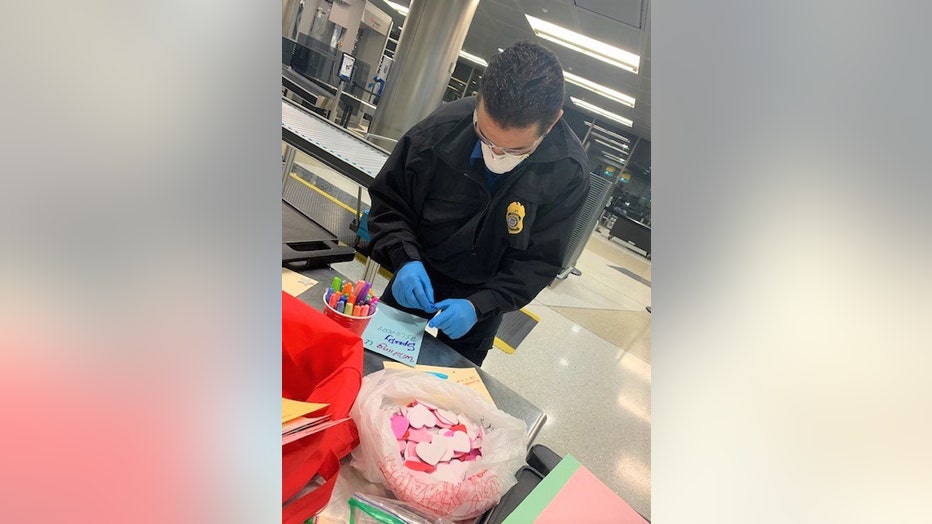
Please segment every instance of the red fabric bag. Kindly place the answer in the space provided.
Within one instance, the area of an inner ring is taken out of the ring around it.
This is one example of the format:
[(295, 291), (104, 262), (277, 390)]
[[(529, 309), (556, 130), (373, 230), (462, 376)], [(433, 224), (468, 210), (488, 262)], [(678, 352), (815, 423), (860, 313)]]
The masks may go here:
[[(329, 413), (334, 420), (347, 417), (361, 386), (363, 358), (361, 338), (327, 318), (320, 312), (282, 291), (282, 396), (289, 399), (330, 404), (323, 413)], [(352, 419), (282, 447), (283, 524), (300, 524), (320, 511), (330, 499), (340, 466), (339, 460), (359, 444), (357, 429)], [(308, 493), (302, 493), (310, 480), (318, 474), (326, 481)]]

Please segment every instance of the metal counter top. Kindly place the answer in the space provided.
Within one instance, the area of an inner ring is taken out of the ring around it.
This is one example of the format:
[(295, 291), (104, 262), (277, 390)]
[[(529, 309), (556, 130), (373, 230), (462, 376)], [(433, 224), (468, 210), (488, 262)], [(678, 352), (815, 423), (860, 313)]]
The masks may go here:
[[(527, 427), (528, 446), (532, 444), (546, 420), (546, 416), (542, 410), (478, 367), (430, 334), (425, 332), (417, 364), (463, 368), (471, 367), (476, 369), (489, 392), (496, 406), (503, 411), (525, 422)], [(298, 298), (318, 310), (323, 310), (322, 296), (334, 276), (345, 277), (331, 268), (327, 268), (301, 272), (319, 283), (303, 292)], [(366, 375), (384, 369), (383, 362), (391, 359), (365, 349), (363, 371)]]

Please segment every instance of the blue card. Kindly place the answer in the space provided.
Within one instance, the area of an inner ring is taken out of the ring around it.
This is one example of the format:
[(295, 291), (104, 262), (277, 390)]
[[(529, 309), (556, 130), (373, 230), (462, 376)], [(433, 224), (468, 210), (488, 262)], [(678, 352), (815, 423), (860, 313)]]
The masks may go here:
[(393, 308), (385, 304), (379, 303), (376, 313), (370, 321), (362, 335), (363, 344), (365, 348), (412, 367), (416, 365), (424, 333), (428, 320)]

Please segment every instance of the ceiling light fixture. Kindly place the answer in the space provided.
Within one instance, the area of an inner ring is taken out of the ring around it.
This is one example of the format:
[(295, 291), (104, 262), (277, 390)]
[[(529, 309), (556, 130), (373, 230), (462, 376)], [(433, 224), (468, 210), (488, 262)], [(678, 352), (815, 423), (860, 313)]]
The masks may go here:
[(576, 32), (529, 15), (525, 15), (533, 30), (537, 36), (551, 41), (636, 74), (638, 73), (640, 59), (639, 55), (634, 54)]
[(625, 164), (625, 160), (622, 159), (614, 155), (607, 153), (602, 152), (603, 157), (617, 162), (623, 164)]
[(635, 98), (628, 95), (596, 83), (564, 70), (564, 77), (567, 82), (580, 86), (605, 97), (618, 102), (632, 108), (635, 108)]
[(590, 135), (595, 139), (602, 139), (610, 144), (615, 145), (622, 148), (624, 153), (628, 151), (628, 144), (623, 144), (605, 136), (598, 132), (594, 132)]
[(633, 121), (629, 119), (608, 111), (583, 100), (573, 97), (569, 97), (573, 103), (581, 108), (586, 109), (597, 115), (613, 120), (629, 127), (633, 127)]
[(483, 67), (487, 67), (489, 62), (477, 56), (461, 50), (459, 53), (460, 57), (477, 64)]
[(407, 16), (409, 12), (409, 8), (391, 1), (386, 0), (386, 4), (388, 4), (392, 8), (402, 15)]
[(593, 122), (586, 122), (586, 125), (592, 127), (594, 131), (598, 131), (602, 133), (613, 137), (623, 141), (623, 142), (628, 143), (631, 141), (628, 138), (608, 130), (602, 127), (597, 125), (593, 126)]
[(595, 139), (594, 141), (604, 146), (625, 154), (627, 152), (620, 148), (615, 146), (608, 142), (599, 139)]

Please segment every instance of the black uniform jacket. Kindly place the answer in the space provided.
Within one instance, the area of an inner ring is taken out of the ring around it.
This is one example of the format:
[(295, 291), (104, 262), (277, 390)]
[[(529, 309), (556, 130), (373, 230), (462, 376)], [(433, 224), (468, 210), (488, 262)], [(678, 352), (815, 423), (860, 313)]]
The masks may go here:
[(476, 98), (469, 97), (446, 104), (408, 131), (397, 143), (391, 155), (369, 189), (372, 202), (368, 221), (372, 259), (394, 272), (410, 260), (420, 260), (430, 269), (475, 290), (469, 297), (480, 319), (521, 308), (532, 300), (560, 271), (573, 227), (589, 190), (588, 159), (581, 143), (562, 118), (530, 157), (502, 182), (493, 194), (487, 189), (483, 167), (471, 168), (469, 159), (478, 139), (472, 124)]

